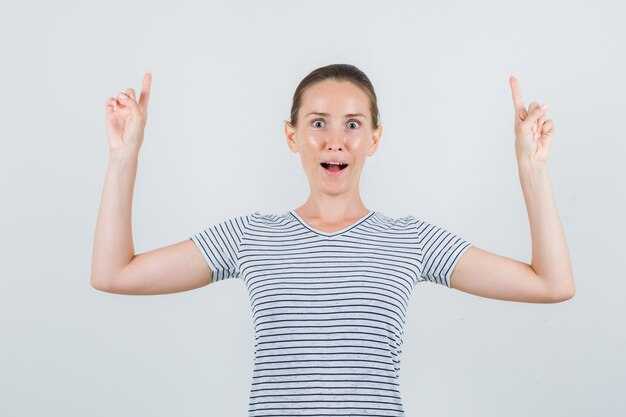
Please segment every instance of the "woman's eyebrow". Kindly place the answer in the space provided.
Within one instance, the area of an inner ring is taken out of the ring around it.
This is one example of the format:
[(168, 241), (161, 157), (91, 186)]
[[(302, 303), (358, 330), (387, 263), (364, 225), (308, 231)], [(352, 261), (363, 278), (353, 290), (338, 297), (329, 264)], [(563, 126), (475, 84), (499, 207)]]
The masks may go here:
[[(303, 117), (306, 117), (310, 115), (326, 116), (330, 116), (330, 114), (329, 113), (321, 112), (311, 112), (307, 114)], [(364, 114), (358, 113), (348, 113), (350, 114), (346, 114), (345, 117), (359, 117), (359, 116), (364, 118), (367, 119), (367, 118)]]

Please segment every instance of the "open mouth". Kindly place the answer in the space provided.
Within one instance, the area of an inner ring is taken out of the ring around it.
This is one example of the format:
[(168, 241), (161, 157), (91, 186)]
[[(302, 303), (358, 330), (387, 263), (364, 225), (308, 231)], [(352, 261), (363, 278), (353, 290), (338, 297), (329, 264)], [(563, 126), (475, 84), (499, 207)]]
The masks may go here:
[(348, 164), (340, 163), (321, 163), (321, 166), (327, 170), (327, 171), (334, 172), (338, 172), (344, 169), (348, 166)]

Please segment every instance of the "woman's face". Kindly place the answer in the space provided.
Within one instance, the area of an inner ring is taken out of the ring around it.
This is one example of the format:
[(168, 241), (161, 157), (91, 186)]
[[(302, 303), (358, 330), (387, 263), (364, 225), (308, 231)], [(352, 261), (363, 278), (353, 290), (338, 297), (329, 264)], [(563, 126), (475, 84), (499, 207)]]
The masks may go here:
[[(368, 96), (352, 82), (327, 79), (311, 86), (305, 90), (301, 106), (298, 113), (297, 128), (285, 123), (285, 132), (288, 145), (293, 152), (298, 152), (312, 189), (327, 194), (336, 195), (348, 192), (357, 192), (361, 173), (366, 157), (375, 154), (382, 131), (382, 125), (373, 131)], [(335, 167), (325, 168), (327, 162), (345, 162), (346, 167), (340, 170)]]

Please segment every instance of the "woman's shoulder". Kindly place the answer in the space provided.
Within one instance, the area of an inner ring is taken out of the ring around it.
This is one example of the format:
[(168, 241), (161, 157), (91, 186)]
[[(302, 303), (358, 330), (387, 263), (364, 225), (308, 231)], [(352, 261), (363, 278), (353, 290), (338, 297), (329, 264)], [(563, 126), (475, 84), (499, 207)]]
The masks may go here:
[(283, 225), (293, 220), (293, 215), (291, 215), (290, 211), (286, 211), (282, 213), (276, 213), (262, 212), (259, 210), (252, 212), (247, 216), (250, 218), (251, 223), (256, 223), (270, 226), (271, 225)]
[(401, 216), (395, 217), (389, 216), (377, 210), (375, 213), (376, 220), (381, 223), (391, 226), (400, 227), (405, 227), (416, 224), (419, 220), (413, 215), (409, 214)]

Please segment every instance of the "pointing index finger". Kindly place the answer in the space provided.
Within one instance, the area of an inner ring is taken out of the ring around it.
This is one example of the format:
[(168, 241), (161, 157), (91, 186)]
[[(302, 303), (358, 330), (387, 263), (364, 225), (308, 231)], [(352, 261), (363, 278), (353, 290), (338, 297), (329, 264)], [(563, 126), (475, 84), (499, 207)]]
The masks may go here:
[(152, 79), (152, 75), (149, 70), (144, 76), (142, 86), (142, 88), (138, 103), (140, 108), (141, 108), (145, 111), (147, 108), (149, 99), (151, 83)]
[(509, 80), (512, 92), (512, 97), (516, 113), (523, 114), (525, 108), (522, 97), (521, 92), (517, 78), (510, 74)]

